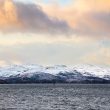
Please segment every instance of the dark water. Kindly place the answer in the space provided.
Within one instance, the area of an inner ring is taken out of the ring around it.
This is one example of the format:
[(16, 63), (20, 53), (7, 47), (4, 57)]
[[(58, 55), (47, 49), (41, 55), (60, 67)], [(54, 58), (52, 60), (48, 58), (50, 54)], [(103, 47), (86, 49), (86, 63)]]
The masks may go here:
[(32, 84), (30, 85), (0, 85), (0, 110), (110, 110), (110, 85), (87, 85), (61, 84), (54, 85), (50, 84)]

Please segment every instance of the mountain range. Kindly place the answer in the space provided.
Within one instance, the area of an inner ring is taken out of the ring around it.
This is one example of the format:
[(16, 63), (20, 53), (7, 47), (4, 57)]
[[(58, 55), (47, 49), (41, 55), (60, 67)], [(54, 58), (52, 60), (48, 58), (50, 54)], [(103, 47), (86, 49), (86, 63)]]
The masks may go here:
[(0, 83), (3, 84), (8, 84), (25, 83), (110, 83), (110, 68), (108, 67), (102, 67), (91, 65), (85, 65), (67, 66), (63, 65), (47, 66), (36, 65), (32, 64), (33, 65), (13, 65), (4, 67), (0, 67)]

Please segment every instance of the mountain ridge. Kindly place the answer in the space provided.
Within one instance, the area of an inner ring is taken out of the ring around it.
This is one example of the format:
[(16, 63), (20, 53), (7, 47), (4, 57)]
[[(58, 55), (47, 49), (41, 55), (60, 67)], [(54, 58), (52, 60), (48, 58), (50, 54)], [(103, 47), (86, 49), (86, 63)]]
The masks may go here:
[(37, 65), (31, 64), (33, 65), (14, 65), (3, 67), (0, 68), (0, 83), (110, 83), (110, 68), (106, 68), (98, 66), (90, 65), (84, 65), (68, 66), (64, 65), (46, 66)]

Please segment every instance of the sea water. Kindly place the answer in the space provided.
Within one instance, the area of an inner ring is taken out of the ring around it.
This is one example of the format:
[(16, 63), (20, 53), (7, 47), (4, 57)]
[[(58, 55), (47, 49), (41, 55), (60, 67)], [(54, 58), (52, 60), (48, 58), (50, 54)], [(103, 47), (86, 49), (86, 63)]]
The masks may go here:
[(110, 110), (110, 85), (94, 84), (14, 84), (10, 85), (6, 84), (8, 85), (0, 85), (0, 110)]

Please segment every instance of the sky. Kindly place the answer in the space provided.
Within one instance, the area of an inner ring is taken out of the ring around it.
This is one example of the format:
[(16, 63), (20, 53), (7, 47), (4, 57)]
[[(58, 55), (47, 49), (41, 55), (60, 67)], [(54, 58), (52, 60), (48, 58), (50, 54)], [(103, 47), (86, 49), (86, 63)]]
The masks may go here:
[(110, 66), (110, 0), (0, 0), (0, 66), (16, 64), (29, 64), (52, 65), (61, 64), (65, 65), (88, 64)]

